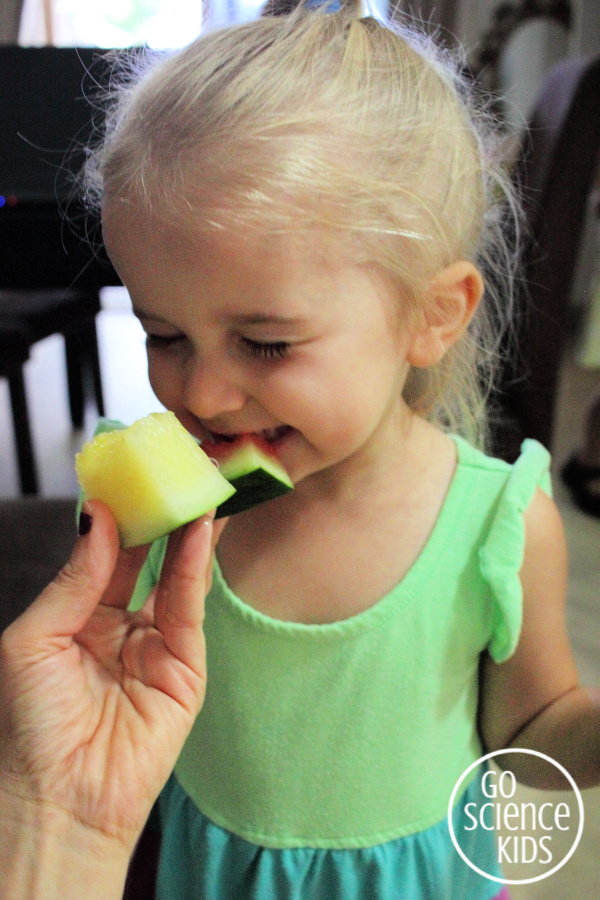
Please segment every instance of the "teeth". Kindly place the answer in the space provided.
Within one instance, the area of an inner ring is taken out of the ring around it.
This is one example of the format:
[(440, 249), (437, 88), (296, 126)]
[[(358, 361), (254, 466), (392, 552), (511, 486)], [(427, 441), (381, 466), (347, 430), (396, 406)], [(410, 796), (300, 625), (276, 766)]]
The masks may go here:
[[(285, 425), (274, 428), (266, 429), (255, 433), (260, 437), (261, 437), (267, 441), (273, 441), (280, 437), (288, 430), (288, 426)], [(234, 434), (229, 435), (211, 432), (208, 439), (217, 442), (233, 442), (238, 435)]]
[(268, 441), (272, 441), (276, 440), (281, 437), (288, 432), (290, 426), (284, 425), (276, 428), (263, 430), (259, 435)]

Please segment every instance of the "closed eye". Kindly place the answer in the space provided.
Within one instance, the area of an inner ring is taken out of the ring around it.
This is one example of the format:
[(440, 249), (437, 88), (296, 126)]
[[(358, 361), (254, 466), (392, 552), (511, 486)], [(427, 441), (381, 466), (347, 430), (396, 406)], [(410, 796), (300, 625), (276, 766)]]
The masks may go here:
[(288, 355), (290, 348), (290, 344), (284, 341), (270, 342), (261, 342), (245, 337), (241, 339), (245, 349), (251, 356), (266, 359), (282, 359)]
[(154, 334), (146, 334), (146, 346), (149, 348), (163, 349), (171, 346), (176, 343), (180, 342), (185, 339), (185, 335), (181, 334), (169, 336)]

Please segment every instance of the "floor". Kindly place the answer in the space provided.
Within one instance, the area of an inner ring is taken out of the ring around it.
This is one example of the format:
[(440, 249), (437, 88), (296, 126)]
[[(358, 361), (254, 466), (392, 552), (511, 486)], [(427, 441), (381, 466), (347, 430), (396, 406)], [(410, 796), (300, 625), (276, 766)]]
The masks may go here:
[[(37, 345), (26, 372), (34, 439), (40, 472), (42, 494), (49, 496), (73, 497), (77, 489), (73, 466), (74, 454), (93, 430), (95, 419), (93, 407), (87, 410), (84, 430), (73, 434), (69, 423), (61, 339), (55, 336)], [(568, 625), (582, 682), (600, 688), (600, 521), (583, 515), (572, 506), (559, 480), (555, 478), (555, 495), (564, 519), (571, 560), (568, 596)], [(106, 290), (103, 297), (104, 309), (98, 320), (103, 378), (107, 416), (128, 422), (162, 408), (153, 397), (146, 377), (144, 343), (141, 328), (130, 312), (127, 295), (121, 288)], [(568, 897), (597, 897), (600, 880), (600, 788), (584, 792), (585, 823), (580, 844), (564, 867), (549, 877), (535, 883), (510, 886), (513, 900), (563, 900)], [(579, 441), (584, 408), (593, 392), (600, 389), (600, 373), (581, 370), (569, 358), (563, 368), (557, 427), (553, 450), (555, 471)], [(18, 497), (6, 384), (0, 383), (0, 497)], [(506, 870), (507, 877), (518, 879), (525, 877), (517, 865)]]

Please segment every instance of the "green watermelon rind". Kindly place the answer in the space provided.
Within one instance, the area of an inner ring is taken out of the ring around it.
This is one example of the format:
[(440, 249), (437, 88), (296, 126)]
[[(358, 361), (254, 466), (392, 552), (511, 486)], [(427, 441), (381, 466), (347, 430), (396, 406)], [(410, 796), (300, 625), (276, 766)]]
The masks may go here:
[(219, 462), (219, 471), (228, 481), (232, 482), (251, 472), (260, 469), (266, 474), (288, 486), (289, 490), (294, 487), (283, 466), (273, 456), (269, 456), (252, 443), (247, 443), (233, 451), (230, 457)]
[(243, 511), (261, 503), (275, 498), (293, 489), (291, 483), (283, 482), (275, 477), (271, 473), (259, 468), (238, 477), (230, 482), (237, 492), (217, 507), (215, 518), (229, 516)]
[(293, 484), (283, 466), (274, 458), (264, 453), (253, 444), (248, 443), (233, 451), (230, 457), (220, 463), (220, 473), (236, 488), (236, 493), (226, 500), (217, 508), (216, 518), (228, 516), (244, 511), (258, 504), (275, 498), (293, 489)]

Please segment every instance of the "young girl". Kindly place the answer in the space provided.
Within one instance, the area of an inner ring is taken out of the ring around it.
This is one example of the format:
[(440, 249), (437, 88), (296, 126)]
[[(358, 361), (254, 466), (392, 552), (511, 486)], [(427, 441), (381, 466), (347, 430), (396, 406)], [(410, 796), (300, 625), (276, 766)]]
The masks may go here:
[[(599, 694), (580, 689), (564, 626), (565, 549), (557, 511), (548, 495), (548, 453), (530, 441), (513, 467), (476, 449), (483, 439), (483, 410), (499, 339), (492, 330), (511, 294), (495, 294), (503, 251), (498, 183), (484, 128), (453, 65), (421, 38), (344, 7), (333, 13), (305, 9), (208, 34), (155, 66), (124, 92), (88, 173), (87, 194), (101, 199), (105, 243), (147, 334), (150, 379), (157, 396), (196, 437), (223, 441), (246, 431), (264, 436), (290, 473), (295, 491), (229, 519), (218, 545), (204, 622), (208, 676), (206, 698), (154, 810), (162, 835), (156, 897), (171, 900), (289, 898), (324, 900), (490, 900), (500, 885), (469, 868), (452, 846), (446, 814), (453, 787), (464, 771), (487, 751), (512, 746), (537, 749), (564, 764), (582, 787), (600, 782)], [(138, 577), (141, 551), (117, 555), (106, 509), (93, 503), (94, 528), (76, 547), (75, 576), (52, 587), (53, 602), (63, 617), (77, 587), (88, 600), (77, 621), (60, 621), (60, 635), (94, 664), (109, 659), (85, 696), (112, 710), (79, 745), (73, 737), (61, 759), (76, 759), (64, 792), (62, 779), (38, 776), (59, 764), (30, 750), (43, 731), (32, 713), (51, 697), (24, 689), (17, 673), (39, 665), (31, 650), (44, 614), (42, 603), (9, 630), (5, 660), (9, 759), (4, 768), (5, 795), (35, 797), (34, 809), (60, 808), (80, 825), (68, 869), (80, 879), (105, 858), (107, 834), (120, 848), (111, 870), (117, 888), (124, 847), (130, 849), (203, 698), (202, 642), (198, 630), (208, 544), (200, 526), (169, 542), (154, 544)], [(468, 853), (483, 871), (497, 875), (493, 838), (480, 828)], [(551, 779), (521, 754), (510, 767), (526, 782), (551, 787)], [(465, 801), (477, 802), (482, 785), (475, 777), (455, 810), (455, 830), (463, 830)], [(54, 718), (71, 738), (76, 717), (66, 705)], [(145, 730), (132, 728), (132, 705)], [(486, 292), (478, 266), (491, 275)]]

